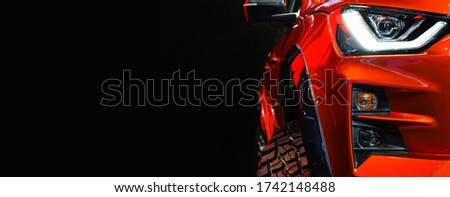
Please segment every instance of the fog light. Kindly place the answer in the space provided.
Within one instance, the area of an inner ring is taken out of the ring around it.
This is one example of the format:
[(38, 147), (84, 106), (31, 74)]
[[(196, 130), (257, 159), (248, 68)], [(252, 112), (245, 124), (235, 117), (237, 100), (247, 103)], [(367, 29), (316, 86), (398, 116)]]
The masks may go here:
[(367, 129), (369, 130), (363, 130), (365, 129), (359, 131), (359, 144), (360, 142), (361, 146), (368, 147), (372, 147), (381, 145), (382, 141), (381, 137), (378, 131)]
[(378, 100), (375, 94), (367, 92), (359, 92), (356, 96), (355, 102), (356, 106), (359, 110), (364, 110), (364, 111), (376, 109), (378, 104)]

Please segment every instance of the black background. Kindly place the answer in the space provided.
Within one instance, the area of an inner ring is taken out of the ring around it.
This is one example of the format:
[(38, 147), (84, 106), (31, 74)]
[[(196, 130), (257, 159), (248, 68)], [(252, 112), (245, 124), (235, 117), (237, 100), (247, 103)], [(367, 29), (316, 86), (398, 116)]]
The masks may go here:
[(256, 167), (255, 148), (255, 131), (257, 120), (257, 107), (224, 106), (214, 107), (178, 107), (173, 105), (159, 108), (148, 106), (115, 107), (111, 108), (100, 106), (102, 82), (109, 78), (121, 78), (123, 69), (131, 69), (132, 77), (144, 80), (170, 78), (173, 72), (179, 70), (184, 74), (195, 69), (197, 79), (217, 78), (225, 82), (230, 79), (260, 78), (267, 55), (274, 43), (275, 30), (267, 27), (250, 27), (246, 25), (242, 5), (244, 0), (207, 1), (165, 1), (157, 5), (119, 4), (106, 3), (100, 5), (84, 4), (72, 9), (59, 9), (56, 14), (44, 14), (28, 24), (24, 45), (27, 53), (17, 57), (17, 65), (14, 71), (7, 74), (13, 77), (20, 77), (21, 81), (13, 80), (14, 86), (8, 86), (6, 97), (16, 102), (7, 105), (9, 110), (5, 112), (3, 137), (1, 137), (2, 166), (0, 175), (5, 176), (254, 176)]

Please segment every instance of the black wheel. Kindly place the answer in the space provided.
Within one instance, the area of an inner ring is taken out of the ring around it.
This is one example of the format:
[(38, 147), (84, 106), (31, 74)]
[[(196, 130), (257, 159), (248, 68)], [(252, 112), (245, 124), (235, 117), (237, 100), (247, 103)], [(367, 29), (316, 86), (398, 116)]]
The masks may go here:
[(290, 122), (283, 128), (275, 132), (271, 140), (265, 147), (258, 165), (257, 176), (283, 176), (281, 177), (290, 176), (311, 176), (311, 172), (309, 166), (301, 134), (297, 120)]

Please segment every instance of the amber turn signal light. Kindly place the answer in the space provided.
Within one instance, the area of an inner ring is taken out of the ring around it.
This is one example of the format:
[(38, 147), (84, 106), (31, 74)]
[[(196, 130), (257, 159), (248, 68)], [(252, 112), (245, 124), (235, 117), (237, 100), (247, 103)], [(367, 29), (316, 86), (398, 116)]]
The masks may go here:
[(378, 104), (378, 99), (375, 94), (367, 92), (359, 92), (356, 96), (355, 101), (356, 107), (360, 110), (367, 111), (376, 109)]

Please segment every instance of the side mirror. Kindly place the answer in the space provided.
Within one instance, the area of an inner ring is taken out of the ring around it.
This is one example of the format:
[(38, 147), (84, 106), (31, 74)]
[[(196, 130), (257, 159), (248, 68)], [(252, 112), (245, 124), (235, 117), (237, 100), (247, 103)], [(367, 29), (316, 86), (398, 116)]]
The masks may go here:
[(292, 25), (296, 22), (297, 16), (295, 13), (288, 13), (285, 5), (283, 0), (247, 0), (244, 4), (244, 10), (247, 23), (251, 25), (264, 25), (285, 26)]

